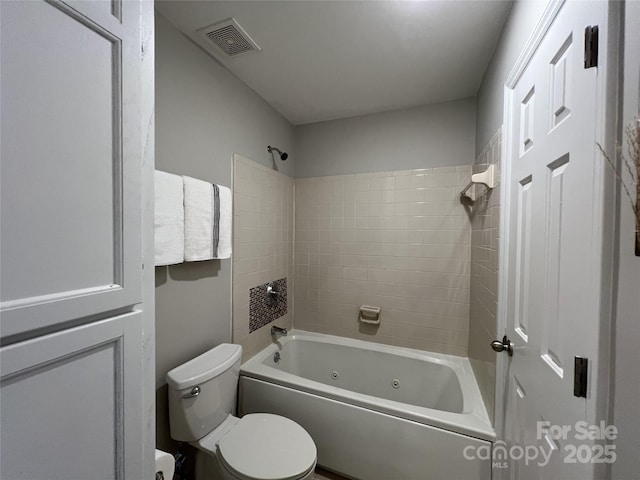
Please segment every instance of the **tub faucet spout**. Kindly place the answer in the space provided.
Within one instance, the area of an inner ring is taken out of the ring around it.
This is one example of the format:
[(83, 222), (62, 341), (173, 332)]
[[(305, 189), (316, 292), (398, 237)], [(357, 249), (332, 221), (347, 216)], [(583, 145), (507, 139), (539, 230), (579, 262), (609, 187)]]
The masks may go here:
[(271, 334), (276, 336), (279, 335), (286, 336), (287, 334), (288, 333), (286, 328), (276, 327), (278, 326), (272, 326), (271, 329)]

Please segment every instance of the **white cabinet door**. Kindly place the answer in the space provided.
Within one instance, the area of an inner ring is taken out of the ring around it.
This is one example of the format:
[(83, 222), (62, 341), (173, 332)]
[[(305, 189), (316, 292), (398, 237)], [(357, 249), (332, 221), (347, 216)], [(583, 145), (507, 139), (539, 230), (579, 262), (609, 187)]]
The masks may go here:
[(141, 464), (142, 449), (141, 422), (141, 311), (124, 315), (10, 345), (0, 349), (0, 397), (2, 401), (0, 412), (0, 462), (3, 478), (14, 480), (65, 480), (142, 479)]
[(0, 1), (1, 109), (1, 181), (0, 304), (1, 314), (0, 333), (5, 338), (30, 332), (49, 331), (57, 324), (129, 307), (141, 301), (140, 175), (141, 170), (140, 71), (140, 1)]

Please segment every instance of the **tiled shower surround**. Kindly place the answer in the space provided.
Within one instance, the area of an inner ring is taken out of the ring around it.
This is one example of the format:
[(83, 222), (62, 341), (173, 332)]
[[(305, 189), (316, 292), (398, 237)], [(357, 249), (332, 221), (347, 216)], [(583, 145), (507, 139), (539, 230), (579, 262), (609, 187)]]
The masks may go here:
[[(469, 287), (471, 227), (468, 212), (459, 200), (459, 192), (470, 180), (471, 166), (428, 169), (296, 179), (295, 212), (295, 328), (444, 353), (466, 356), (469, 332)], [(359, 306), (363, 304), (382, 307), (380, 327), (358, 323)]]
[[(496, 354), (489, 347), (490, 342), (498, 338), (497, 325), (499, 246), (500, 186), (490, 190), (479, 185), (476, 189), (477, 196), (472, 212), (471, 276), (470, 299), (469, 357), (487, 410), (492, 420), (494, 415)], [(496, 164), (500, 171), (501, 143), (501, 133), (499, 130), (483, 150), (474, 164), (473, 172), (482, 172), (488, 164)]]
[[(280, 304), (274, 307), (280, 314), (283, 310), (287, 312), (272, 323), (264, 324), (250, 333), (250, 289), (278, 280), (285, 279), (290, 293), (293, 282), (293, 227), (294, 179), (238, 155), (234, 155), (234, 182), (233, 289), (233, 342), (243, 345), (243, 360), (248, 359), (271, 342), (270, 327), (273, 324), (286, 328), (292, 328), (292, 303), (291, 294), (287, 295), (286, 311)], [(254, 302), (260, 299), (254, 294)]]

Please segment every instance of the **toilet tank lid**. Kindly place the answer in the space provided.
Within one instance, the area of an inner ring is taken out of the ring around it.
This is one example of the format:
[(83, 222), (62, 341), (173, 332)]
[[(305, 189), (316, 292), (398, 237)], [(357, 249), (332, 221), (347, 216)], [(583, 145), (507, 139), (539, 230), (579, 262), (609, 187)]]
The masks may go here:
[(169, 386), (177, 390), (187, 389), (216, 377), (232, 367), (236, 362), (240, 360), (242, 352), (242, 346), (234, 344), (222, 344), (167, 372), (166, 379)]

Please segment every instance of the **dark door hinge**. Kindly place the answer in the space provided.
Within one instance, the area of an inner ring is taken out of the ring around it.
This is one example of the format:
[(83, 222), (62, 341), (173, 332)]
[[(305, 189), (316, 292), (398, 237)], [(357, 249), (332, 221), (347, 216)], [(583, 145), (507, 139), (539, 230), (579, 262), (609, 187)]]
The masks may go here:
[(574, 396), (587, 398), (588, 367), (588, 358), (580, 357), (576, 356), (574, 359)]
[(598, 65), (598, 48), (599, 26), (589, 26), (585, 28), (585, 42), (584, 47), (585, 51), (584, 56), (584, 68), (587, 69), (599, 66)]

